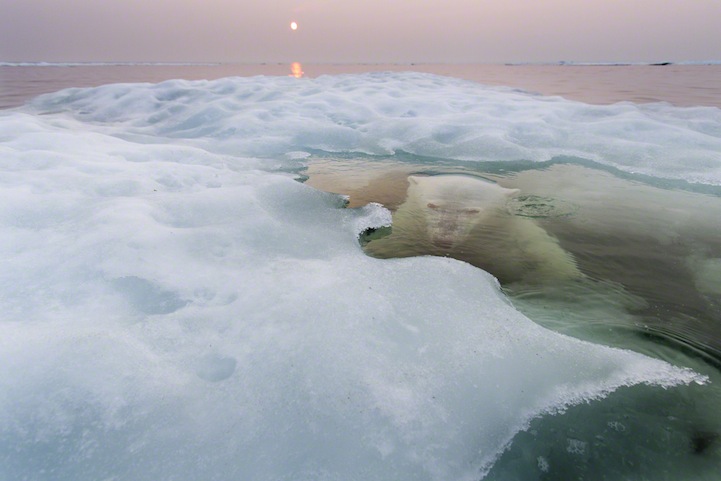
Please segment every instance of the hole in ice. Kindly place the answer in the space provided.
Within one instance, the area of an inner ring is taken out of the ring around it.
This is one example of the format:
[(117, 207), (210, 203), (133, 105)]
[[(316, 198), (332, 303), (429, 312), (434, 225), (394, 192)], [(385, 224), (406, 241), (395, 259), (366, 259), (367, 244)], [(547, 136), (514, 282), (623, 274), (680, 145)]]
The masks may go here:
[(378, 201), (394, 213), (392, 227), (360, 236), (364, 250), (374, 257), (387, 258), (431, 255), (458, 258), (497, 276), (514, 307), (543, 326), (572, 336), (647, 354), (709, 375), (712, 383), (660, 392), (647, 387), (622, 390), (600, 402), (569, 409), (568, 413), (534, 420), (529, 431), (518, 434), (507, 452), (502, 456), (486, 479), (579, 479), (601, 473), (618, 473), (617, 479), (644, 473), (678, 474), (676, 480), (691, 472), (714, 472), (721, 457), (721, 419), (718, 408), (721, 359), (721, 325), (718, 314), (721, 303), (721, 223), (721, 202), (717, 190), (710, 192), (676, 184), (630, 177), (570, 162), (542, 167), (507, 163), (500, 167), (430, 162), (421, 159), (340, 160), (309, 161), (308, 185), (348, 196), (350, 207)]
[[(663, 343), (721, 368), (721, 325), (717, 314), (721, 301), (721, 249), (718, 242), (721, 211), (718, 189), (709, 193), (656, 179), (638, 178), (589, 166), (582, 159), (539, 165), (528, 162), (507, 162), (483, 165), (400, 156), (396, 158), (315, 158), (307, 164), (308, 185), (348, 196), (351, 208), (377, 201), (393, 212), (393, 226), (379, 235), (360, 237), (366, 253), (381, 258), (433, 255), (460, 259), (481, 268), (496, 276), (518, 309), (545, 326), (583, 338), (640, 350), (656, 356), (656, 349), (648, 346)], [(629, 333), (643, 339), (621, 340)]]

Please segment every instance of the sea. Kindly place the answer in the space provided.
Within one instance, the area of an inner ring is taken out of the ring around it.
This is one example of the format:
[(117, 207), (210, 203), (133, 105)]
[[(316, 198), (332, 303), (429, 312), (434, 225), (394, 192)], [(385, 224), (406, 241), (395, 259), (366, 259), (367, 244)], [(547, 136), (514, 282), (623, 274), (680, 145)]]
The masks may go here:
[[(254, 479), (719, 480), (721, 472), (721, 64), (246, 64), (0, 63), (0, 153), (4, 235), (0, 239), (5, 267), (0, 286), (7, 308), (0, 322), (0, 389), (0, 479)], [(335, 236), (347, 225), (362, 225), (346, 248)], [(470, 284), (486, 290), (466, 296)]]
[(484, 64), (303, 64), (299, 62), (255, 64), (179, 64), (87, 63), (42, 64), (0, 62), (0, 108), (16, 107), (37, 95), (72, 87), (90, 87), (119, 82), (159, 82), (172, 79), (209, 80), (235, 76), (300, 76), (312, 78), (322, 75), (334, 75), (389, 71), (398, 72), (410, 71), (423, 72), (469, 80), (483, 84), (516, 88), (545, 95), (555, 95), (592, 104), (607, 104), (625, 101), (641, 103), (668, 102), (677, 106), (721, 106), (718, 84), (721, 79), (721, 64), (678, 64), (659, 65), (637, 64), (577, 64), (551, 65), (517, 64), (510, 65)]

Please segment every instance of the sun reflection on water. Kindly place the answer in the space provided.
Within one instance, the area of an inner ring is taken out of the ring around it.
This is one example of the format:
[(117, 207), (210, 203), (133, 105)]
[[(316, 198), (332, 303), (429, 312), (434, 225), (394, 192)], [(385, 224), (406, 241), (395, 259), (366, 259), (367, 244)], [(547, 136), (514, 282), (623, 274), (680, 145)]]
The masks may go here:
[(292, 76), (296, 78), (301, 78), (304, 74), (301, 63), (297, 62), (293, 62), (290, 66), (291, 70), (291, 76)]

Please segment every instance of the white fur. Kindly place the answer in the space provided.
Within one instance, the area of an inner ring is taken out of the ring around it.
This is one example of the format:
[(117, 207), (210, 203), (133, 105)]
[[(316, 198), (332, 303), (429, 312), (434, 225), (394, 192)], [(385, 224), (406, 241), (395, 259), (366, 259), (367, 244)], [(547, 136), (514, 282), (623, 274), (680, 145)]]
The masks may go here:
[(366, 247), (371, 254), (388, 257), (430, 254), (454, 257), (469, 262), (490, 272), (504, 282), (528, 281), (541, 282), (545, 280), (574, 278), (581, 275), (571, 255), (562, 249), (557, 241), (531, 219), (512, 215), (507, 208), (508, 200), (520, 192), (516, 189), (507, 189), (487, 180), (465, 175), (422, 176), (413, 175), (408, 177), (409, 185), (406, 201), (398, 208), (393, 219), (393, 233), (388, 237), (373, 242)]

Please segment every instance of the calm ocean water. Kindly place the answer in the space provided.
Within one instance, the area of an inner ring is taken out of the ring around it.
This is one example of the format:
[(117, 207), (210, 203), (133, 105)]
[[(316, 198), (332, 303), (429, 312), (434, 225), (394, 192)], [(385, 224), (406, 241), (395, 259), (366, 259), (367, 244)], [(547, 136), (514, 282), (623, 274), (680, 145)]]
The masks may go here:
[[(721, 308), (721, 223), (721, 192), (716, 186), (698, 190), (692, 185), (671, 184), (582, 163), (579, 159), (541, 163), (507, 162), (483, 165), (399, 155), (390, 157), (320, 154), (307, 158), (307, 183), (316, 188), (348, 195), (352, 206), (379, 201), (395, 213), (403, 212), (410, 175), (437, 176), (459, 174), (521, 192), (491, 224), (491, 229), (470, 231), (464, 244), (435, 243), (413, 237), (416, 220), (395, 216), (392, 234), (369, 239), (365, 251), (376, 257), (431, 255), (455, 257), (481, 267), (497, 276), (514, 305), (538, 323), (565, 334), (639, 352), (696, 370), (710, 377), (711, 384), (686, 386), (663, 391), (642, 386), (619, 390), (600, 402), (575, 406), (559, 416), (544, 416), (515, 438), (512, 445), (490, 472), (489, 479), (680, 479), (717, 480), (721, 471)], [(0, 108), (13, 108), (38, 95), (70, 87), (91, 87), (110, 83), (153, 82), (179, 78), (192, 80), (257, 75), (317, 77), (321, 75), (387, 71), (418, 71), (466, 79), (489, 85), (502, 86), (594, 104), (666, 102), (679, 107), (706, 106), (721, 108), (721, 65), (609, 66), (551, 65), (294, 65), (132, 65), (0, 66)], [(508, 254), (519, 233), (542, 242), (558, 242), (558, 249), (574, 259), (577, 274), (562, 280), (543, 277), (543, 260), (515, 258)]]
[(599, 104), (627, 101), (644, 103), (664, 101), (679, 106), (721, 106), (721, 65), (668, 65), (664, 66), (638, 65), (605, 66), (595, 65), (494, 65), (472, 64), (453, 65), (437, 64), (293, 64), (150, 65), (82, 65), (60, 66), (0, 66), (0, 108), (14, 107), (37, 95), (71, 87), (89, 87), (112, 83), (137, 82), (153, 82), (181, 78), (190, 80), (205, 79), (209, 80), (231, 76), (280, 75), (302, 75), (312, 77), (327, 74), (359, 73), (373, 71), (418, 71), (466, 79), (489, 85), (507, 86), (548, 95), (559, 95), (570, 99)]

